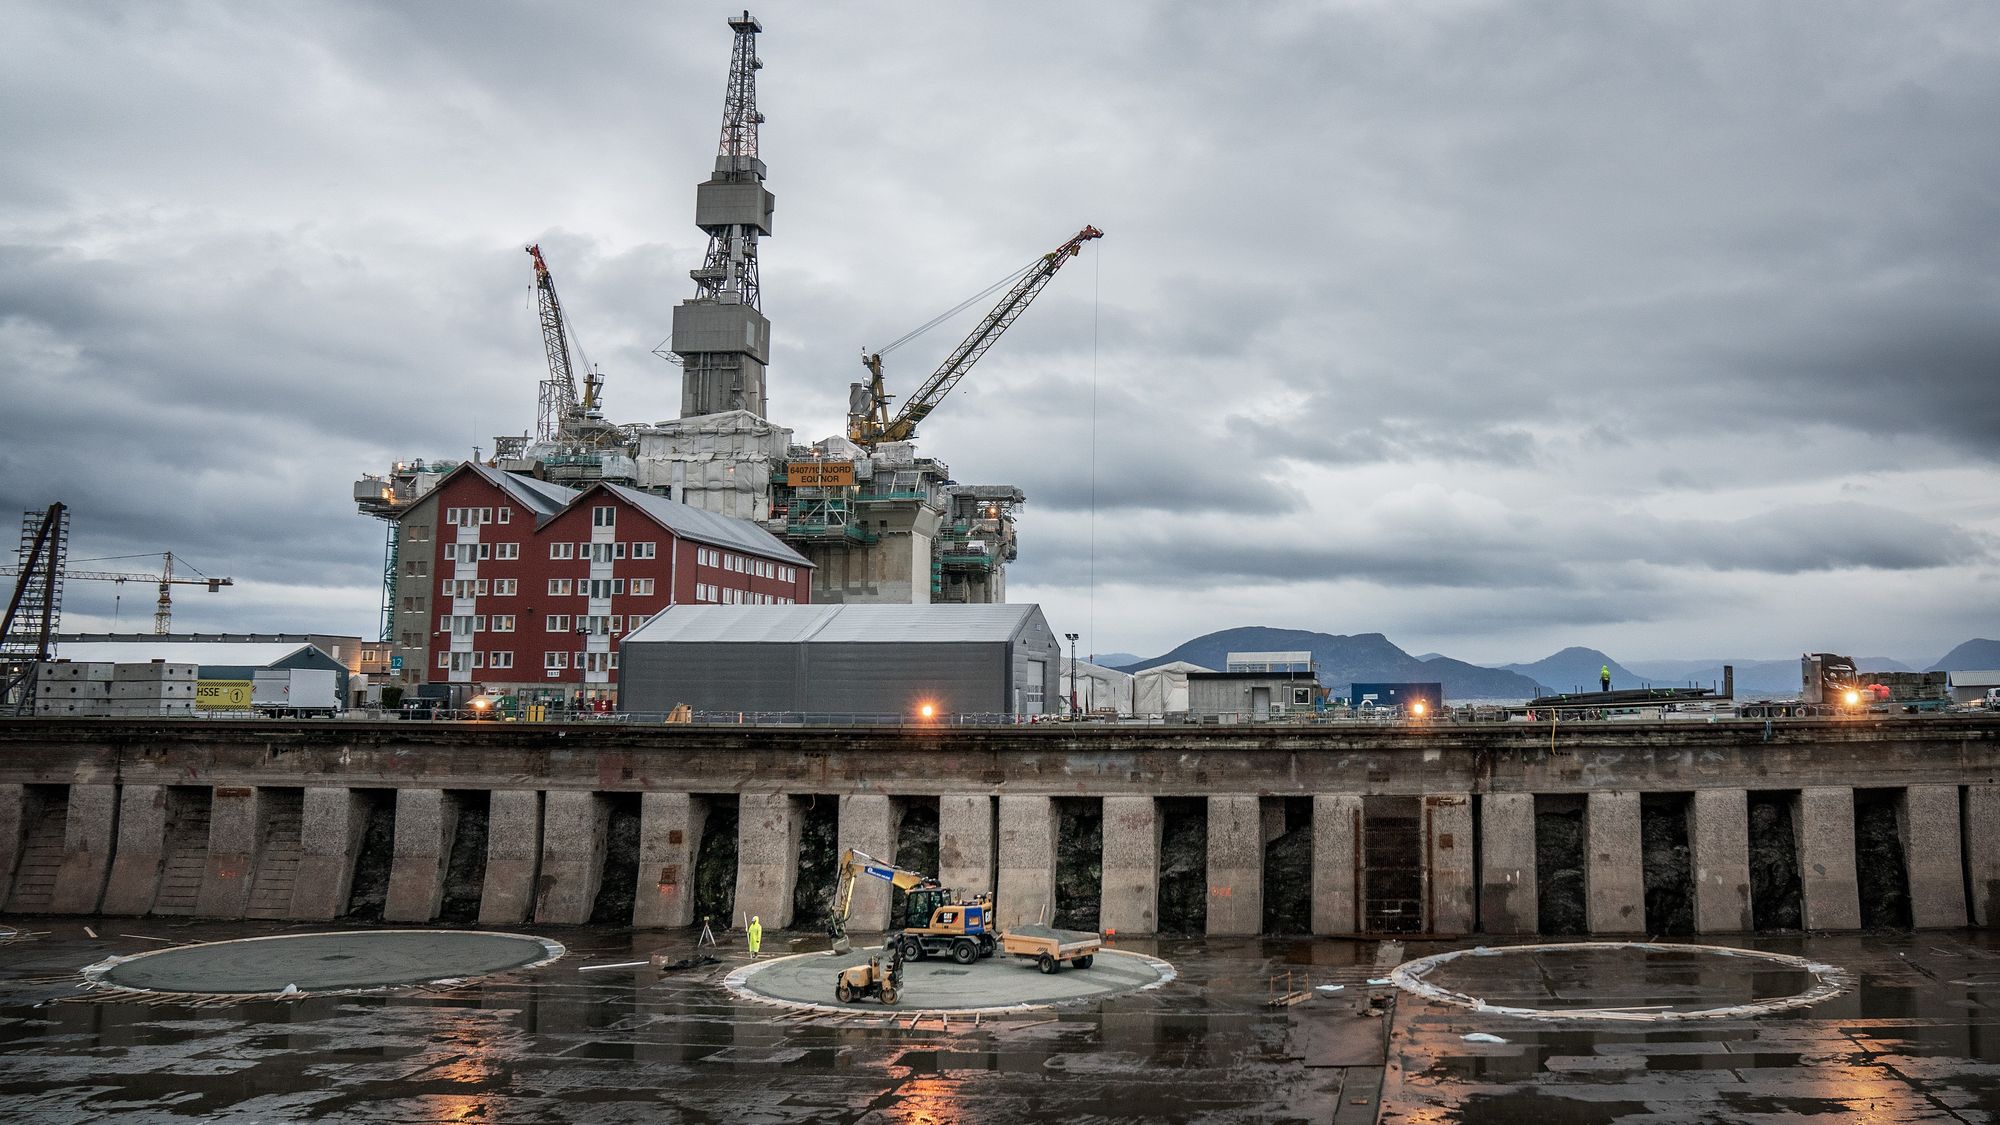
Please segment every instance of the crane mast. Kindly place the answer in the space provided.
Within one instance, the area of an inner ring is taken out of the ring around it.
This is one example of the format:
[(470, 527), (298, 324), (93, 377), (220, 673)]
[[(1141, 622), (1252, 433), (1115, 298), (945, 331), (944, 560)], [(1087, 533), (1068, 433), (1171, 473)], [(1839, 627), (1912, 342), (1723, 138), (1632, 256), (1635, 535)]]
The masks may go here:
[(557, 441), (568, 437), (578, 416), (596, 411), (599, 381), (594, 372), (586, 374), (584, 393), (580, 398), (572, 364), (568, 329), (552, 277), (538, 244), (524, 248), (532, 259), (536, 280), (540, 318), (550, 376), (540, 387), (537, 435), (544, 441)]
[(866, 354), (862, 362), (871, 375), (868, 384), (853, 384), (850, 395), (849, 438), (856, 444), (869, 449), (882, 442), (907, 440), (914, 435), (915, 427), (948, 395), (962, 377), (1024, 311), (1067, 261), (1078, 255), (1084, 242), (1102, 237), (1102, 232), (1093, 226), (1088, 226), (1030, 267), (907, 401), (894, 419), (889, 416), (889, 396), (885, 391), (880, 353)]

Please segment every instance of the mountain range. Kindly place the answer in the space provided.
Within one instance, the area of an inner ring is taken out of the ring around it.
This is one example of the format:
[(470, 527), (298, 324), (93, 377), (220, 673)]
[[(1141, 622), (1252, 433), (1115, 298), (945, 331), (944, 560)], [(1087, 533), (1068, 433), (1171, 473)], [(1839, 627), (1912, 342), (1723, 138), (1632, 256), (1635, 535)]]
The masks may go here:
[[(1241, 626), (1196, 637), (1159, 656), (1144, 660), (1124, 653), (1099, 655), (1097, 663), (1131, 672), (1179, 660), (1222, 671), (1231, 652), (1311, 651), (1322, 685), (1339, 689), (1358, 682), (1440, 682), (1448, 698), (1526, 698), (1559, 692), (1596, 690), (1601, 668), (1611, 668), (1613, 689), (1659, 686), (1721, 686), (1723, 665), (1733, 665), (1735, 693), (1741, 698), (1796, 695), (1801, 684), (1799, 660), (1663, 660), (1620, 662), (1597, 649), (1574, 646), (1532, 663), (1484, 667), (1433, 653), (1413, 657), (1380, 634), (1336, 635), (1313, 631)], [(1925, 671), (2000, 670), (2000, 640), (1975, 639), (1959, 644)], [(1861, 657), (1855, 663), (1864, 672), (1908, 672), (1916, 669), (1889, 657)]]

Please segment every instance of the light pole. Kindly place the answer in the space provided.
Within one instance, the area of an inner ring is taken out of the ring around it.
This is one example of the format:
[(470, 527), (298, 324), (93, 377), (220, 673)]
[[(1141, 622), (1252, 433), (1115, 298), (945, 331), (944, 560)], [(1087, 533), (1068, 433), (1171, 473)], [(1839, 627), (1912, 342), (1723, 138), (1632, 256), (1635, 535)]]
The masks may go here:
[(1076, 686), (1076, 649), (1079, 633), (1065, 633), (1070, 645), (1070, 656), (1071, 662), (1070, 675), (1069, 712), (1072, 717), (1076, 717), (1078, 713), (1078, 704)]

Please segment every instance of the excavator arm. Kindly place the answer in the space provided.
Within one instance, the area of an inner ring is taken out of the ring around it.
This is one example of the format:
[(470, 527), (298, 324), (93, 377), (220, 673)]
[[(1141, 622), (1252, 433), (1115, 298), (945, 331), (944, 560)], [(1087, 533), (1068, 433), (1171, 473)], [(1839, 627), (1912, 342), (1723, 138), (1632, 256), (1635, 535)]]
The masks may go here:
[(864, 876), (888, 882), (898, 889), (908, 890), (939, 885), (935, 878), (888, 863), (877, 860), (863, 852), (850, 848), (843, 853), (836, 874), (836, 892), (828, 924), (828, 931), (837, 952), (846, 952), (845, 924), (851, 912), (854, 889), (857, 880)]
[(893, 419), (888, 418), (888, 395), (884, 386), (880, 354), (868, 354), (863, 361), (871, 376), (864, 393), (858, 393), (850, 406), (849, 437), (856, 444), (870, 449), (881, 442), (908, 440), (917, 426), (946, 397), (962, 377), (1034, 300), (1065, 262), (1078, 255), (1084, 242), (1104, 236), (1095, 226), (1086, 226), (1069, 240), (1031, 266), (908, 400)]

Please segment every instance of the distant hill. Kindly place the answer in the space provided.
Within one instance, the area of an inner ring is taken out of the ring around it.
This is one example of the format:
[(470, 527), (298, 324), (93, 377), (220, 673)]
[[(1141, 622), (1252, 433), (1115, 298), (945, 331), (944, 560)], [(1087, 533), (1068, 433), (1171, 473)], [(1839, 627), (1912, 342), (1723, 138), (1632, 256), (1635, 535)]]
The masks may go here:
[(1600, 689), (1600, 670), (1608, 665), (1612, 674), (1611, 688), (1621, 690), (1645, 686), (1642, 677), (1627, 669), (1599, 650), (1572, 646), (1531, 664), (1513, 664), (1501, 666), (1506, 670), (1516, 672), (1542, 684), (1550, 685), (1554, 692), (1590, 691)]
[(1380, 633), (1343, 636), (1310, 631), (1241, 626), (1191, 639), (1164, 655), (1120, 666), (1130, 672), (1180, 660), (1219, 670), (1225, 667), (1229, 652), (1312, 651), (1322, 685), (1341, 689), (1357, 682), (1440, 682), (1447, 698), (1476, 698), (1525, 699), (1544, 693), (1542, 686), (1530, 677), (1510, 671), (1485, 668), (1444, 657), (1422, 660), (1398, 648)]
[(1958, 645), (1926, 671), (1979, 671), (2000, 669), (2000, 641), (1985, 639), (1974, 639)]
[(1116, 669), (1139, 662), (1143, 659), (1136, 654), (1120, 652), (1096, 654), (1085, 658), (1088, 662), (1104, 667)]

